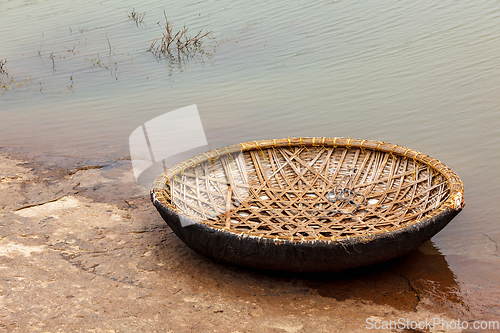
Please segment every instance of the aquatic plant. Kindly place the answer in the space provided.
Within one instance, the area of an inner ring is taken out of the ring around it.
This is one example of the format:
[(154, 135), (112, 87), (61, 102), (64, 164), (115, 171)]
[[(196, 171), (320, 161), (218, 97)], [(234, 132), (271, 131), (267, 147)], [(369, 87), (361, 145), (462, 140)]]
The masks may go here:
[(188, 28), (184, 26), (184, 29), (174, 32), (173, 24), (168, 19), (164, 11), (165, 23), (165, 32), (160, 36), (154, 39), (147, 51), (153, 53), (156, 57), (161, 58), (162, 56), (171, 60), (175, 60), (179, 61), (183, 58), (188, 58), (193, 56), (206, 54), (202, 47), (203, 40), (211, 35), (212, 31), (205, 32), (204, 34), (202, 29), (194, 36), (188, 36)]
[(33, 82), (32, 78), (30, 77), (20, 80), (11, 75), (7, 72), (6, 65), (7, 61), (6, 59), (2, 60), (0, 58), (0, 96), (5, 94), (8, 90), (15, 90), (26, 89), (34, 83), (42, 85), (42, 80)]
[(138, 27), (139, 23), (140, 24), (144, 23), (144, 18), (146, 13), (139, 13), (134, 10), (136, 9), (133, 9), (132, 12), (129, 13), (127, 12), (129, 19), (134, 21)]
[(5, 75), (9, 76), (8, 75), (8, 71), (7, 73), (5, 66), (7, 62), (6, 58), (5, 60), (0, 60), (0, 74)]
[(55, 62), (54, 58), (55, 60), (55, 55), (53, 53), (52, 51), (49, 57), (52, 61), (52, 64), (53, 72), (55, 72)]

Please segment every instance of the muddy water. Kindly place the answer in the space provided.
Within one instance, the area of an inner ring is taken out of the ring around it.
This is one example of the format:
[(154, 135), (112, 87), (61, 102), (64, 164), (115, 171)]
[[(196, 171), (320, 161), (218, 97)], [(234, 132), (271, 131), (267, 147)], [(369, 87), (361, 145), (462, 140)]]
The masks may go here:
[[(499, 200), (500, 138), (497, 133), (500, 126), (500, 43), (500, 5), (495, 1), (388, 1), (381, 3), (334, 1), (312, 3), (307, 1), (290, 3), (279, 1), (252, 6), (243, 1), (183, 2), (88, 1), (84, 2), (42, 1), (0, 1), (0, 59), (6, 60), (0, 88), (0, 146), (28, 149), (53, 156), (82, 157), (88, 160), (116, 159), (128, 156), (128, 137), (134, 129), (150, 119), (181, 107), (197, 103), (209, 144), (208, 149), (243, 141), (294, 136), (342, 136), (387, 141), (419, 150), (447, 164), (461, 176), (466, 188), (466, 208), (453, 222), (433, 239), (433, 246), (416, 253), (411, 272), (422, 279), (422, 286), (443, 308), (453, 307), (457, 299), (475, 316), (498, 320), (500, 292), (497, 279), (500, 274), (500, 231), (496, 209)], [(177, 29), (187, 26), (192, 32), (213, 30), (213, 38), (204, 42), (207, 54), (181, 63), (156, 59), (146, 48), (163, 31), (164, 11)], [(321, 293), (334, 297), (359, 297), (361, 291), (341, 294), (328, 287), (340, 283), (349, 286), (349, 280), (322, 282)], [(145, 14), (143, 23), (136, 24), (127, 17), (133, 10)]]

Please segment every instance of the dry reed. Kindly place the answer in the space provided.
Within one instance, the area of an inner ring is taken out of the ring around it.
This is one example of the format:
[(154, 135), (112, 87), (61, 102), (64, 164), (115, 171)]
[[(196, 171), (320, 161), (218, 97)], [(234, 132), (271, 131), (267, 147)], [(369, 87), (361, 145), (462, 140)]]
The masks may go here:
[(133, 9), (132, 12), (129, 13), (127, 12), (129, 19), (134, 21), (135, 22), (137, 26), (144, 23), (144, 18), (146, 13), (139, 13), (134, 10), (136, 9)]
[(212, 34), (212, 30), (205, 33), (204, 34), (202, 29), (194, 36), (188, 36), (188, 28), (185, 27), (181, 30), (175, 31), (172, 23), (168, 19), (164, 11), (165, 23), (165, 32), (160, 36), (154, 39), (147, 51), (152, 53), (159, 58), (164, 57), (171, 60), (181, 60), (181, 58), (189, 58), (198, 55), (206, 54), (202, 47), (203, 39), (208, 37)]
[(6, 68), (5, 66), (7, 62), (6, 58), (5, 60), (0, 60), (0, 74), (8, 76), (8, 71), (7, 73)]

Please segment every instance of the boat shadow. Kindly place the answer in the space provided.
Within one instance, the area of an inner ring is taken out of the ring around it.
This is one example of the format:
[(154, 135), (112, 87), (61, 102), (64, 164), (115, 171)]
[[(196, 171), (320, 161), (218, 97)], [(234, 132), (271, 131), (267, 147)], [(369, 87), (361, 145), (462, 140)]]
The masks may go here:
[[(454, 316), (467, 317), (470, 313), (460, 290), (459, 284), (445, 257), (432, 241), (427, 241), (416, 250), (404, 256), (383, 263), (346, 271), (330, 273), (296, 273), (269, 271), (262, 271), (232, 266), (224, 263), (215, 262), (194, 253), (194, 261), (199, 262), (189, 269), (193, 278), (208, 289), (216, 288), (223, 293), (264, 299), (270, 296), (297, 295), (313, 292), (324, 298), (330, 298), (340, 302), (350, 300), (366, 304), (386, 305), (401, 311), (411, 312), (423, 309), (436, 313), (447, 313)], [(224, 284), (223, 291), (216, 287)]]
[(454, 273), (450, 268), (446, 259), (433, 242), (429, 240), (417, 249), (404, 256), (380, 264), (338, 273), (324, 273), (299, 276), (309, 281), (305, 284), (317, 291), (322, 297), (330, 297), (340, 301), (352, 299), (383, 305), (388, 305), (402, 311), (416, 311), (419, 306), (434, 312), (445, 312), (451, 314), (463, 316), (467, 314), (467, 306), (461, 296), (460, 286)]

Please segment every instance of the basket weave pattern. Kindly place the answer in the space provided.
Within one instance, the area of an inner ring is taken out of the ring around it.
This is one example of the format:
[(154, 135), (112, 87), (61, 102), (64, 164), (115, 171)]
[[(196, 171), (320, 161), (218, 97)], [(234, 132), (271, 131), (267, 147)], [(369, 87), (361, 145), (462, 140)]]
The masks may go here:
[(453, 171), (440, 162), (416, 151), (382, 142), (339, 138), (288, 138), (290, 139), (258, 141), (231, 146), (200, 155), (167, 171), (156, 180), (153, 190), (165, 206), (194, 221), (231, 232), (269, 238), (295, 240), (329, 240), (370, 235), (386, 232), (410, 225), (437, 212), (445, 206), (457, 205), (457, 195), (463, 194), (463, 185)]

